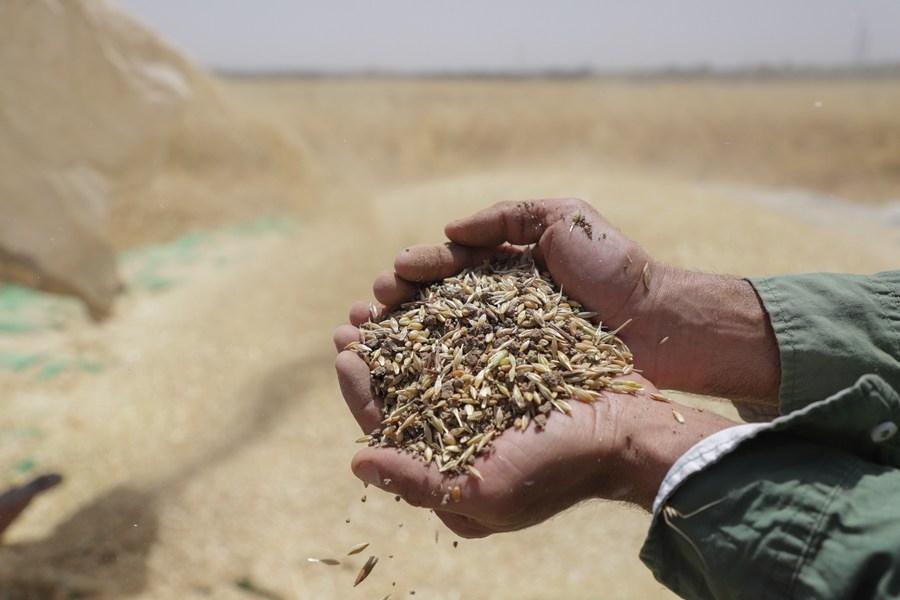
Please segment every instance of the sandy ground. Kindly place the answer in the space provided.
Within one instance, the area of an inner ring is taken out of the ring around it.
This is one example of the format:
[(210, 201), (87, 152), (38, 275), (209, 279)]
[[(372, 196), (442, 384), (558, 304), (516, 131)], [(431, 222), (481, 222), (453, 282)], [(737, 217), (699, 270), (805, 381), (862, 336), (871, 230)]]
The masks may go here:
[[(333, 372), (331, 334), (355, 299), (368, 298), (371, 280), (404, 245), (441, 240), (443, 223), (502, 199), (572, 196), (584, 197), (627, 233), (666, 261), (708, 271), (752, 275), (826, 270), (868, 272), (896, 267), (900, 259), (900, 231), (824, 207), (798, 214), (753, 201), (752, 196), (647, 171), (548, 164), (543, 168), (479, 171), (397, 186), (346, 186), (316, 199), (299, 199), (317, 206), (302, 218), (290, 215), (273, 227), (218, 229), (202, 237), (123, 256), (122, 269), (131, 286), (111, 321), (95, 327), (70, 305), (39, 299), (18, 313), (22, 319), (51, 319), (52, 326), (0, 335), (0, 355), (36, 355), (34, 365), (0, 370), (0, 468), (6, 485), (38, 472), (60, 471), (65, 484), (41, 497), (9, 531), (0, 550), (0, 596), (22, 598), (370, 598), (507, 599), (669, 598), (636, 557), (650, 518), (633, 508), (590, 502), (529, 530), (475, 541), (457, 539), (432, 516), (358, 483), (347, 468), (359, 432), (344, 407)], [(356, 572), (370, 553), (381, 559), (369, 579), (353, 589)], [(345, 558), (346, 550), (361, 541), (372, 544), (363, 554)], [(341, 566), (308, 563), (308, 557), (335, 557)], [(710, 406), (734, 416), (732, 406), (709, 400)], [(157, 283), (146, 284), (150, 266)]]

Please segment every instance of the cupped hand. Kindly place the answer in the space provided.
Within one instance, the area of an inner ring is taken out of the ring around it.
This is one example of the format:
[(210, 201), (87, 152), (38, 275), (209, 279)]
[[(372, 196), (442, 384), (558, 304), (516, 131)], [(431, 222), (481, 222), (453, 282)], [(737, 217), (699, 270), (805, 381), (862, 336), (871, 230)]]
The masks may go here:
[(778, 344), (764, 308), (752, 285), (745, 279), (700, 273), (672, 267), (657, 260), (604, 219), (588, 203), (575, 199), (500, 202), (471, 216), (451, 222), (445, 228), (449, 244), (415, 246), (399, 252), (392, 271), (381, 272), (373, 286), (380, 308), (396, 306), (416, 295), (417, 284), (446, 278), (502, 252), (521, 252), (523, 246), (531, 245), (536, 262), (547, 270), (564, 294), (582, 303), (608, 330), (616, 330), (632, 351), (636, 370), (661, 387), (777, 406), (781, 374)]
[[(468, 475), (447, 475), (439, 472), (435, 465), (428, 465), (419, 457), (392, 448), (368, 447), (358, 453), (352, 461), (353, 472), (365, 482), (401, 496), (412, 505), (430, 508), (456, 533), (465, 537), (479, 537), (498, 532), (516, 530), (538, 523), (584, 499), (600, 495), (630, 497), (629, 483), (616, 480), (612, 450), (617, 447), (615, 425), (620, 399), (611, 393), (609, 400), (590, 404), (571, 401), (572, 414), (552, 413), (541, 431), (532, 424), (524, 431), (509, 429), (497, 437), (489, 454), (476, 459), (475, 465), (484, 480)], [(382, 418), (379, 401), (373, 396), (367, 364), (351, 350), (338, 354), (336, 366), (341, 389), (348, 406), (365, 434), (379, 426)], [(335, 338), (338, 350), (360, 337), (355, 327), (347, 326), (337, 331)]]
[[(474, 465), (484, 480), (468, 475), (446, 475), (414, 455), (392, 448), (368, 447), (357, 453), (352, 462), (353, 472), (363, 481), (400, 496), (410, 504), (431, 509), (451, 530), (464, 537), (477, 537), (525, 528), (543, 521), (581, 501), (594, 497), (629, 502), (649, 510), (663, 477), (678, 456), (705, 435), (732, 424), (722, 419), (684, 407), (678, 408), (689, 427), (674, 418), (670, 404), (650, 398), (658, 390), (636, 372), (626, 378), (644, 385), (644, 390), (635, 394), (608, 392), (592, 404), (569, 400), (571, 414), (551, 413), (543, 430), (531, 425), (524, 432), (510, 428), (497, 437), (489, 454), (476, 458)], [(341, 327), (335, 334), (335, 344), (339, 352), (336, 367), (342, 394), (364, 434), (380, 426), (382, 419), (380, 402), (373, 395), (368, 366), (354, 351), (340, 351), (359, 337), (358, 318), (355, 323)], [(359, 303), (351, 313), (360, 317), (368, 306)]]
[(597, 318), (607, 329), (614, 330), (627, 323), (620, 335), (633, 351), (637, 368), (652, 380), (655, 376), (656, 354), (660, 339), (653, 306), (669, 268), (652, 258), (645, 250), (614, 227), (585, 202), (575, 199), (500, 202), (469, 217), (450, 222), (444, 229), (450, 244), (416, 246), (403, 250), (396, 258), (393, 271), (385, 271), (375, 280), (374, 291), (377, 300), (384, 306), (395, 306), (414, 296), (417, 283), (436, 281), (455, 274), (466, 267), (476, 265), (499, 252), (518, 252), (522, 246), (532, 245), (535, 260), (546, 269), (563, 292), (597, 314)]

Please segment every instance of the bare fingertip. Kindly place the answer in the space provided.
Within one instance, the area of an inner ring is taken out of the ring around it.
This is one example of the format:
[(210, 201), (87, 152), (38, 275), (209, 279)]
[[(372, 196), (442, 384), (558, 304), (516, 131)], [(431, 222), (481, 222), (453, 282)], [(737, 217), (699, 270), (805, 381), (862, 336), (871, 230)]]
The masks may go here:
[(353, 351), (341, 351), (335, 359), (335, 369), (337, 373), (339, 386), (346, 402), (354, 413), (364, 410), (370, 406), (372, 401), (372, 394), (369, 369), (366, 363)]
[(394, 271), (397, 276), (413, 284), (435, 280), (434, 273), (441, 270), (441, 264), (447, 260), (447, 254), (445, 245), (418, 245), (406, 249), (396, 257), (394, 264)]
[(365, 483), (371, 485), (381, 488), (385, 485), (379, 469), (372, 461), (365, 460), (351, 462), (351, 468), (355, 476)]
[(415, 298), (418, 290), (418, 286), (393, 272), (389, 271), (384, 271), (376, 279), (373, 285), (373, 292), (377, 300), (386, 306), (397, 306)]
[(412, 282), (420, 282), (426, 279), (430, 267), (435, 260), (436, 250), (443, 247), (439, 245), (425, 244), (408, 247), (398, 254), (394, 262), (394, 270), (397, 275), (402, 278)]
[(346, 349), (348, 345), (354, 342), (360, 341), (360, 332), (357, 327), (350, 325), (342, 325), (333, 333), (333, 340), (336, 350), (340, 352)]
[(377, 427), (382, 418), (373, 396), (368, 365), (354, 351), (341, 351), (335, 359), (335, 368), (341, 393), (351, 411), (363, 430), (367, 432)]
[(368, 321), (376, 318), (381, 312), (381, 307), (370, 302), (358, 301), (351, 308), (349, 318), (351, 325), (358, 326)]

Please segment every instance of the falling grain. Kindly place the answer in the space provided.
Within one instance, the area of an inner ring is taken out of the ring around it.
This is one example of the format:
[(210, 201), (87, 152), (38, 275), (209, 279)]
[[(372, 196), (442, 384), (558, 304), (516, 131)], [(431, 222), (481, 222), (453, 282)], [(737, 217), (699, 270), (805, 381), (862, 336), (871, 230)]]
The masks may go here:
[(306, 560), (311, 563), (317, 563), (332, 566), (340, 565), (340, 562), (338, 560), (331, 558), (317, 558), (311, 557)]
[(359, 571), (357, 576), (353, 587), (357, 586), (364, 580), (368, 577), (371, 572), (378, 561), (377, 557), (373, 556), (370, 556), (364, 565)]
[(364, 542), (366, 543), (361, 543), (356, 545), (347, 552), (348, 556), (356, 554), (361, 552), (369, 546), (369, 542)]

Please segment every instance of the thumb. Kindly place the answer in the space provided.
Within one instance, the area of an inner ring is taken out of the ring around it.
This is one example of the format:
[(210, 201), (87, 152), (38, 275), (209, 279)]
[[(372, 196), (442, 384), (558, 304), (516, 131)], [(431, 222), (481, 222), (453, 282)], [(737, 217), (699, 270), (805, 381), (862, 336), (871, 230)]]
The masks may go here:
[(445, 227), (445, 233), (450, 240), (460, 245), (480, 247), (501, 245), (505, 242), (517, 245), (535, 244), (539, 241), (546, 230), (556, 223), (593, 210), (583, 201), (575, 199), (557, 200), (511, 201), (500, 202), (471, 216), (453, 221)]

